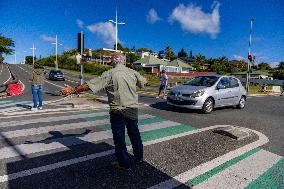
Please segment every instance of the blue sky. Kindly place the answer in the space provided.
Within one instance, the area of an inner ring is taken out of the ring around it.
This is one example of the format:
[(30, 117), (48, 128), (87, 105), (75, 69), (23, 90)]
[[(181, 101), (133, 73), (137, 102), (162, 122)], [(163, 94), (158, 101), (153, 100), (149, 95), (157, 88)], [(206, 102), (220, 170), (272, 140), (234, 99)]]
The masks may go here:
[[(171, 46), (176, 53), (183, 47), (188, 53), (191, 49), (194, 55), (200, 53), (208, 57), (216, 57), (225, 56), (231, 59), (239, 59), (247, 57), (249, 33), (250, 17), (255, 18), (252, 36), (252, 52), (256, 57), (256, 62), (267, 62), (273, 65), (280, 61), (284, 61), (284, 0), (221, 0), (217, 1), (209, 0), (195, 0), (191, 1), (179, 0), (143, 0), (95, 0), (65, 0), (0, 0), (0, 26), (2, 35), (14, 39), (18, 62), (23, 60), (24, 56), (32, 54), (31, 47), (35, 43), (37, 57), (50, 55), (55, 53), (55, 47), (51, 44), (57, 34), (60, 45), (59, 52), (77, 47), (77, 33), (82, 30), (85, 34), (85, 47), (93, 49), (113, 46), (115, 39), (115, 27), (106, 20), (115, 19), (115, 7), (117, 3), (119, 21), (125, 22), (126, 26), (119, 26), (118, 32), (119, 40), (124, 47), (135, 48), (145, 47), (157, 52), (164, 49), (167, 45)], [(7, 56), (5, 61), (14, 62), (14, 56)]]

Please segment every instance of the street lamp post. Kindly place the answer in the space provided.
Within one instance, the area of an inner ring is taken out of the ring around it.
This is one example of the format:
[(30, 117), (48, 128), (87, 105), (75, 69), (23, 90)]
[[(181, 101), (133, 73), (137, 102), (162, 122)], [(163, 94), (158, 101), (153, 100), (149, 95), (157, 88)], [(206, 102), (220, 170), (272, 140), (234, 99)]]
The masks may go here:
[(32, 49), (33, 55), (33, 65), (34, 67), (34, 62), (35, 62), (34, 58), (35, 56), (35, 52), (34, 52), (36, 48), (35, 49), (34, 44), (33, 42), (33, 47), (29, 49)]
[(116, 36), (115, 49), (115, 51), (117, 51), (117, 47), (118, 33), (118, 25), (124, 25), (126, 24), (122, 22), (118, 22), (117, 10), (117, 6), (116, 8), (116, 21), (110, 20), (107, 21), (114, 23), (116, 26), (116, 34), (115, 32)]
[(247, 74), (246, 85), (246, 89), (248, 93), (249, 91), (249, 86), (250, 74), (251, 66), (253, 59), (253, 55), (251, 53), (251, 48), (250, 50), (251, 46), (252, 33), (252, 29), (254, 18), (251, 18), (250, 21), (250, 32), (249, 41), (248, 56)]

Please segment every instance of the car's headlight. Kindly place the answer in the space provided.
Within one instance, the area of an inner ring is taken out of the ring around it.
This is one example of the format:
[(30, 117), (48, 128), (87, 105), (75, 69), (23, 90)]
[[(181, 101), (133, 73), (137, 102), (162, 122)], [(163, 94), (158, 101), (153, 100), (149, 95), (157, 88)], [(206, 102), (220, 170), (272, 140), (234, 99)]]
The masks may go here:
[(203, 95), (205, 91), (204, 90), (201, 90), (193, 92), (191, 96), (194, 97), (199, 97)]

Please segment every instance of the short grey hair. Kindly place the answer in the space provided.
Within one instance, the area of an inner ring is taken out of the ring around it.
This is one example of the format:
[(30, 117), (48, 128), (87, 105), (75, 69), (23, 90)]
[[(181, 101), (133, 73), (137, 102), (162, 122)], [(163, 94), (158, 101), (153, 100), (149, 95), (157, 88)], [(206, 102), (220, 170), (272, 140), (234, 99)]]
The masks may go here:
[(119, 52), (114, 52), (112, 55), (112, 65), (115, 66), (118, 64), (124, 64), (126, 63), (126, 59), (125, 55)]

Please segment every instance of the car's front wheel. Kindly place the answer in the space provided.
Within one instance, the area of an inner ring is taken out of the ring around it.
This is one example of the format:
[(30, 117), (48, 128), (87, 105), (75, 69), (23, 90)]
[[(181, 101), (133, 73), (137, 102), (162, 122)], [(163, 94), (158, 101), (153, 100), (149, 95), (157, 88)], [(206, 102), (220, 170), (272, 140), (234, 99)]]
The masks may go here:
[(243, 95), (240, 99), (240, 100), (237, 106), (238, 109), (243, 109), (245, 106), (246, 100), (244, 96)]
[(208, 114), (212, 112), (214, 107), (214, 102), (212, 98), (207, 98), (203, 105), (202, 110), (203, 113)]

